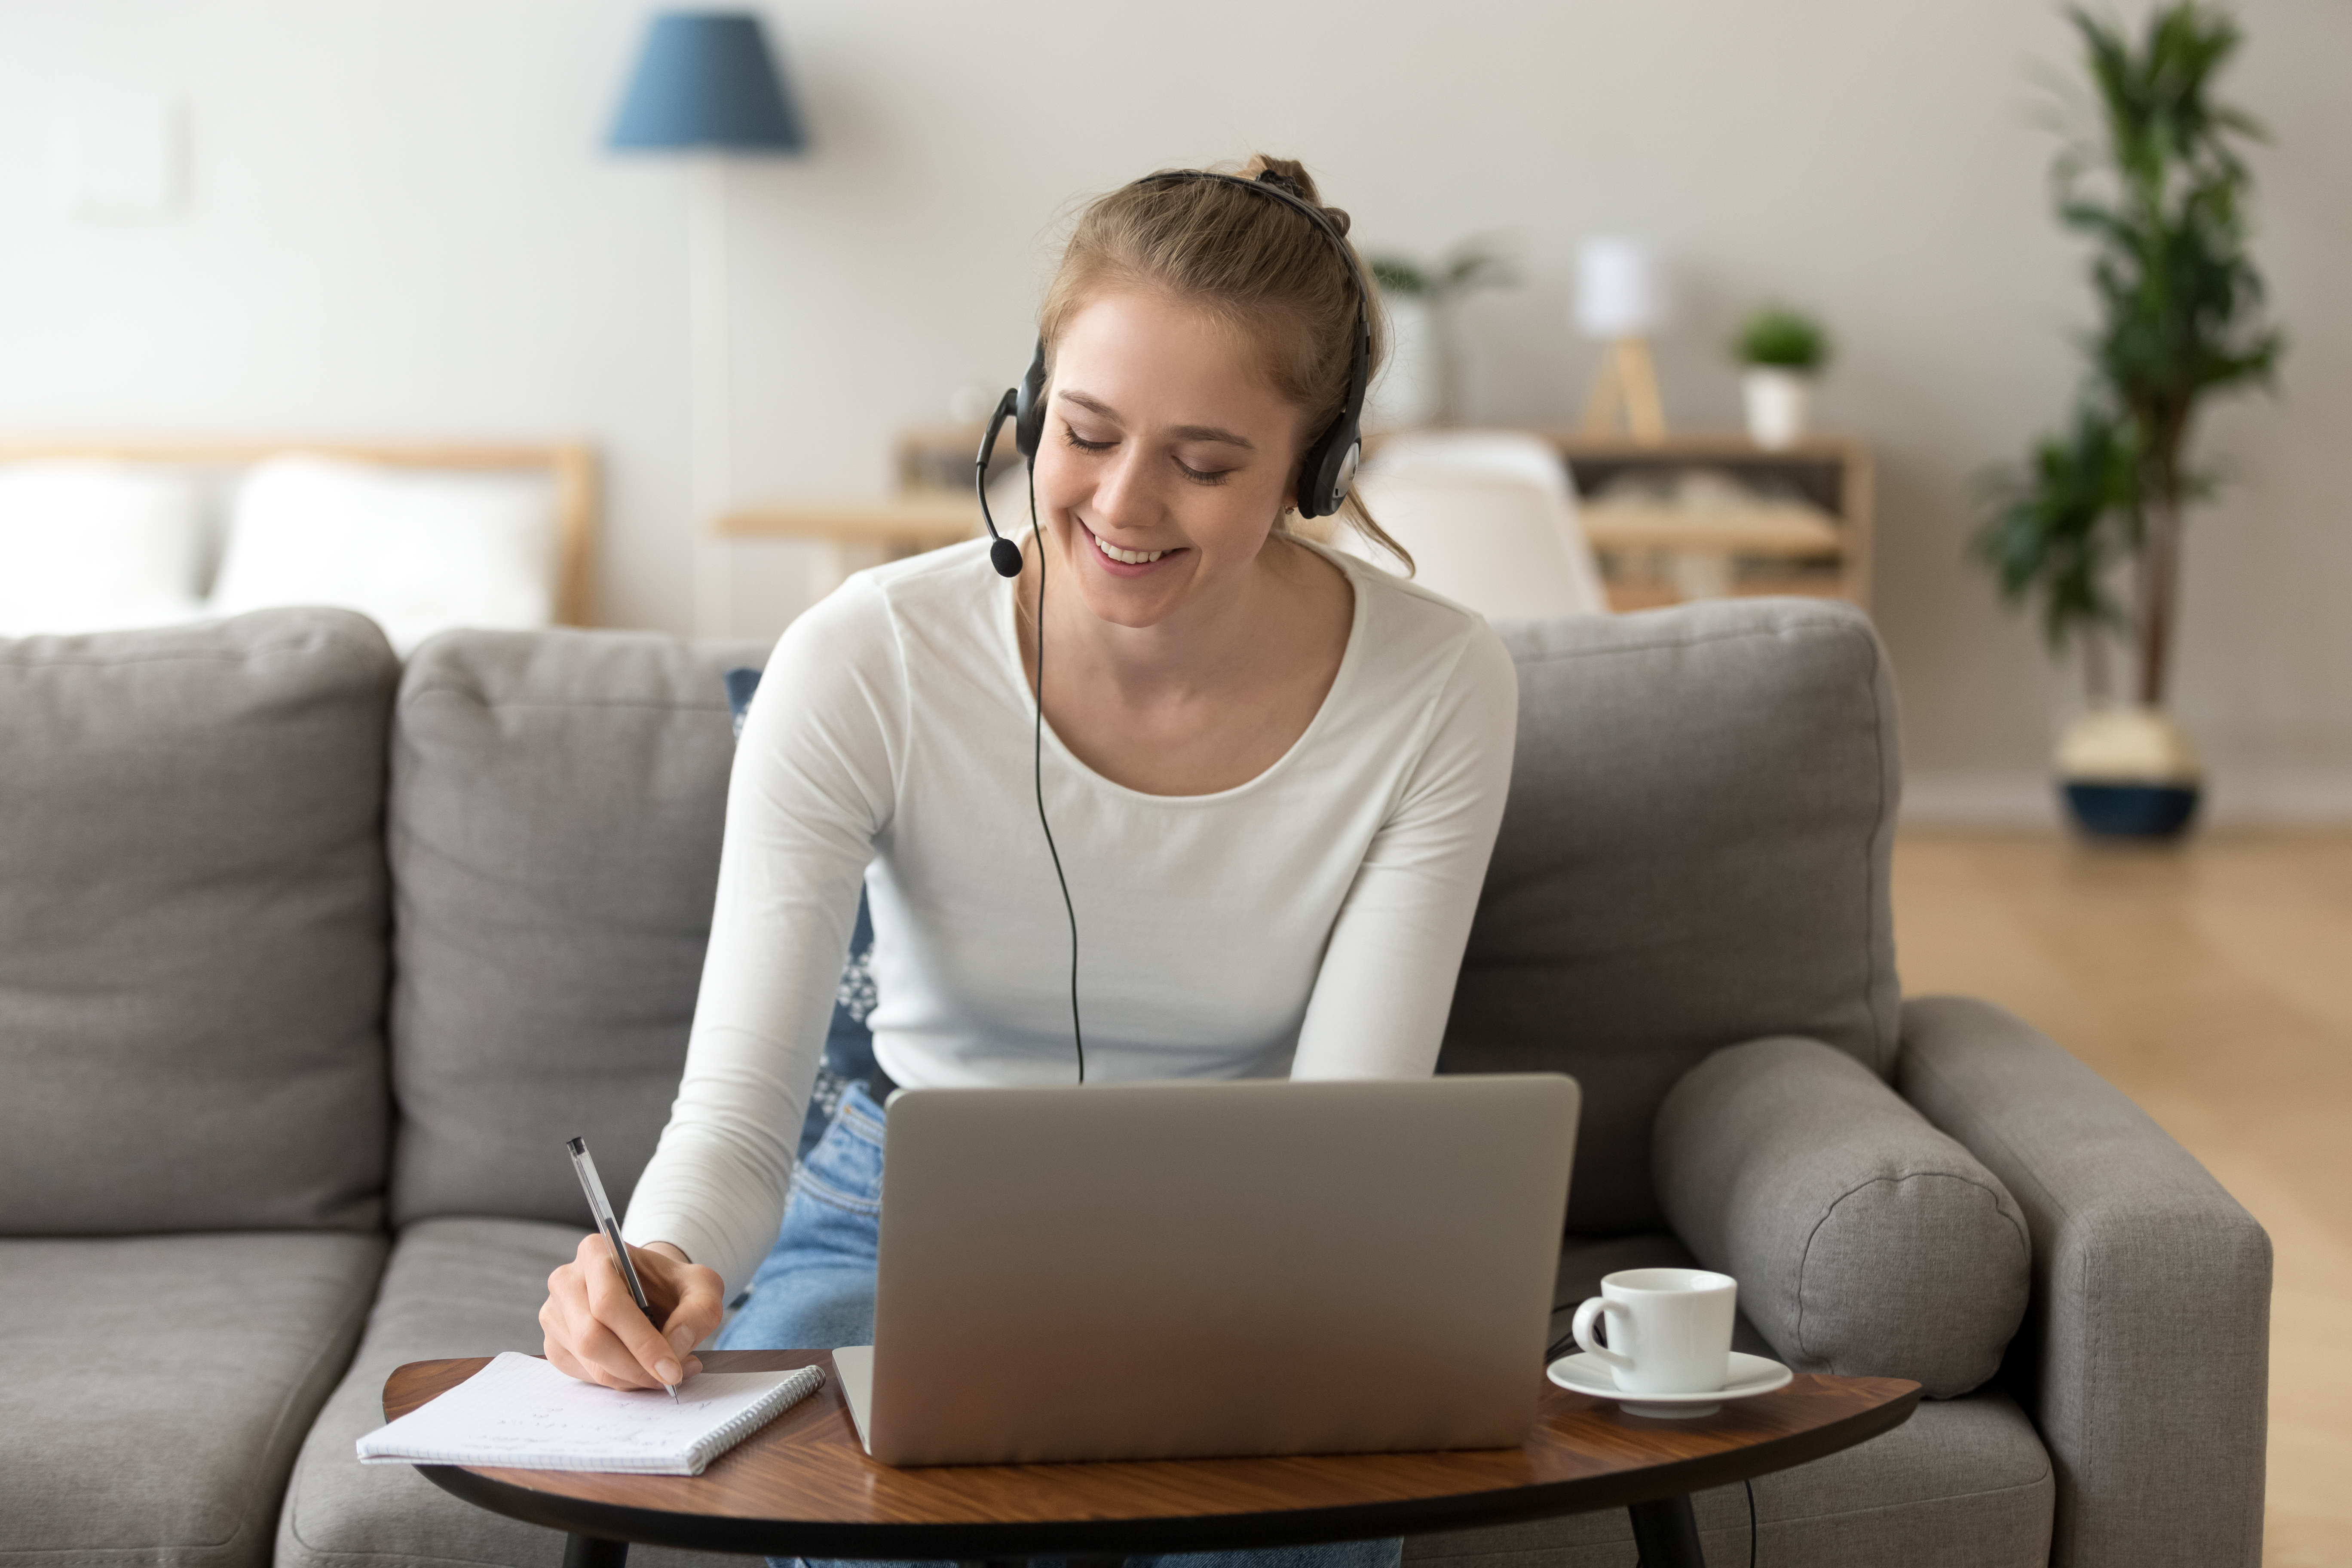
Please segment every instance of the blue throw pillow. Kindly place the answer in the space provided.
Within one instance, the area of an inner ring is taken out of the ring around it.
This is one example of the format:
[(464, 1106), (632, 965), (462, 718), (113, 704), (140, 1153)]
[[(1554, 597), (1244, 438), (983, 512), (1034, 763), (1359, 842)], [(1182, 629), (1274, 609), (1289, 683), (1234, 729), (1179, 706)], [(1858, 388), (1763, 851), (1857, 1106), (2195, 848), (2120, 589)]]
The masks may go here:
[[(815, 1081), (799, 1142), (798, 1156), (804, 1161), (831, 1123), (842, 1095), (852, 1082), (870, 1085), (877, 1072), (870, 1031), (866, 1021), (877, 1000), (870, 957), (874, 935), (866, 898), (862, 891), (846, 963), (839, 981), (821, 1067)], [(727, 671), (723, 680), (738, 738), (761, 677), (761, 671), (745, 668)]]

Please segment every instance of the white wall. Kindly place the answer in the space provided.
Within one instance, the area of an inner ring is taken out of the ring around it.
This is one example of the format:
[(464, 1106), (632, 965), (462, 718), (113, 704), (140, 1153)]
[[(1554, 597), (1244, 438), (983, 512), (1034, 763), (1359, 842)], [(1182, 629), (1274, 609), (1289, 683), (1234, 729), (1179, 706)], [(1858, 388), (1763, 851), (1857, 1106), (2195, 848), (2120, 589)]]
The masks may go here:
[[(1842, 342), (1825, 416), (1872, 438), (1882, 457), (1877, 615), (1903, 680), (1914, 804), (1944, 816), (2042, 813), (2042, 755), (2065, 688), (1962, 555), (1970, 476), (2062, 413), (2076, 371), (2063, 335), (2084, 316), (2077, 254), (2047, 217), (2033, 63), (2070, 63), (2069, 35), (2042, 0), (1737, 0), (1426, 5), (790, 0), (767, 5), (818, 143), (805, 161), (739, 166), (733, 181), (738, 491), (878, 489), (895, 426), (939, 416), (952, 386), (1012, 379), (1024, 362), (1052, 221), (1072, 197), (1156, 167), (1266, 150), (1305, 157), (1368, 244), (1432, 252), (1470, 232), (1508, 231), (1526, 256), (1527, 286), (1472, 310), (1469, 414), (1499, 421), (1572, 418), (1592, 359), (1564, 325), (1569, 257), (1588, 233), (1645, 234), (1675, 255), (1688, 284), (1689, 324), (1663, 354), (1670, 416), (1685, 425), (1729, 424), (1737, 409), (1719, 344), (1740, 310), (1769, 295), (1815, 307)], [(613, 492), (599, 577), (607, 620), (681, 627), (688, 616), (684, 176), (672, 163), (610, 158), (598, 144), (646, 8), (617, 0), (0, 0), (0, 430), (592, 437), (607, 456)], [(2336, 80), (2352, 50), (2352, 9), (2318, 0), (2242, 4), (2252, 42), (2231, 89), (2272, 123), (2278, 145), (2261, 153), (2263, 258), (2294, 342), (2278, 400), (2249, 400), (2212, 421), (2207, 454), (2236, 474), (2227, 501), (2199, 519), (2191, 552), (2178, 705), (2208, 750), (2224, 813), (2352, 816), (2352, 618), (2336, 612), (2352, 581), (2352, 316), (2340, 284), (2352, 240), (2352, 110)], [(131, 80), (170, 89), (188, 104), (194, 178), (184, 216), (160, 226), (94, 227), (58, 216), (47, 183), (51, 102), (76, 83)], [(745, 556), (742, 615), (772, 626), (793, 608), (794, 558), (773, 548)]]

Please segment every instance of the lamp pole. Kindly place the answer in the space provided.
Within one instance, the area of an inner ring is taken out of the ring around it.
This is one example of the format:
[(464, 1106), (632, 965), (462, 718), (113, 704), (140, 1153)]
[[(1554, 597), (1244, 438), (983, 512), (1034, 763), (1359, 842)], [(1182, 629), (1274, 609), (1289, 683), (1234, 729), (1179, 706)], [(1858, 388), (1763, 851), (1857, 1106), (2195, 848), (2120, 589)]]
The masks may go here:
[(713, 531), (731, 491), (731, 400), (727, 163), (730, 154), (798, 154), (807, 142), (761, 18), (755, 12), (677, 10), (652, 18), (606, 143), (615, 152), (684, 154), (688, 163), (688, 532), (691, 624), (698, 637), (721, 636), (731, 626), (733, 604), (723, 540)]
[(688, 172), (689, 480), (693, 627), (698, 637), (727, 636), (734, 620), (724, 542), (714, 532), (731, 491), (731, 378), (726, 154), (703, 148), (691, 154)]

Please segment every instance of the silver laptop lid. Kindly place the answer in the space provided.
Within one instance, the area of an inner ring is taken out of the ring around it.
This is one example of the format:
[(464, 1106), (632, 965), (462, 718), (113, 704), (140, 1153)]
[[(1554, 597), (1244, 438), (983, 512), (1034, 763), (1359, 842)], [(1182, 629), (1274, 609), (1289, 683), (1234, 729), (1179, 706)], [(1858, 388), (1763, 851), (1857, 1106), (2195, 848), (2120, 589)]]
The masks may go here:
[(1272, 1082), (902, 1091), (890, 1103), (871, 1394), (861, 1421), (869, 1450), (892, 1465), (1508, 1447), (1521, 1440), (1534, 1415), (1580, 1098), (1574, 1080), (1556, 1075), (1492, 1075), (1402, 1082)]

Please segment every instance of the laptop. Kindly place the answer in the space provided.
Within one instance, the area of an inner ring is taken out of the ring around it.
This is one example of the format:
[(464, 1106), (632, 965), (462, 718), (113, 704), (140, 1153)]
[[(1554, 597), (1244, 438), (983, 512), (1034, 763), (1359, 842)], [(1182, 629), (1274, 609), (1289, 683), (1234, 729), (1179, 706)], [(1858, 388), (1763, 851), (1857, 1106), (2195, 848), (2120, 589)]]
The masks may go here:
[(1262, 1082), (900, 1091), (890, 1099), (874, 1345), (835, 1351), (834, 1361), (860, 1438), (874, 1458), (896, 1466), (1511, 1447), (1522, 1441), (1534, 1417), (1581, 1094), (1573, 1079), (1544, 1073), (1362, 1082)]

